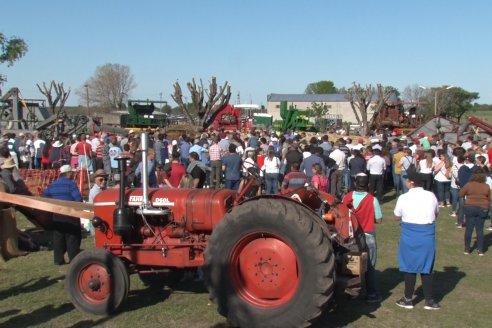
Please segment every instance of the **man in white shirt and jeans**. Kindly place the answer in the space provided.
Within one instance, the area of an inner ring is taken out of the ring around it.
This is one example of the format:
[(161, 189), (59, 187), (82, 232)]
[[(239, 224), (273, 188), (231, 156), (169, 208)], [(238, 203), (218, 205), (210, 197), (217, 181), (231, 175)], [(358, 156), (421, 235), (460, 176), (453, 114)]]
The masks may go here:
[(343, 174), (344, 176), (346, 157), (345, 152), (339, 149), (340, 145), (339, 141), (337, 141), (334, 148), (336, 148), (330, 153), (329, 157), (334, 160), (338, 168), (331, 174), (330, 179), (330, 193), (336, 197), (341, 197), (342, 190), (343, 186)]
[(367, 170), (369, 173), (369, 192), (374, 196), (376, 196), (379, 202), (382, 202), (383, 196), (383, 190), (384, 174), (386, 167), (386, 162), (382, 156), (381, 158), (381, 150), (375, 148), (373, 151), (374, 156), (367, 161)]

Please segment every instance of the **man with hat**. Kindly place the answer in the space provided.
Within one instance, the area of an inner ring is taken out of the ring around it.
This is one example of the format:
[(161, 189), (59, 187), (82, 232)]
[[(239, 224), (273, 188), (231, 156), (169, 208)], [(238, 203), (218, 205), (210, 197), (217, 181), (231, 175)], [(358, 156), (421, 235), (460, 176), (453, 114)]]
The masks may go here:
[(375, 274), (375, 268), (377, 256), (377, 247), (375, 229), (375, 224), (381, 223), (382, 219), (382, 213), (378, 199), (367, 192), (368, 188), (369, 177), (364, 173), (360, 173), (355, 176), (355, 191), (348, 192), (343, 199), (343, 203), (348, 207), (356, 218), (360, 226), (364, 233), (369, 257), (368, 267), (365, 274), (366, 288), (366, 302), (378, 302), (382, 299), (377, 292)]
[(419, 142), (423, 149), (426, 150), (430, 149), (430, 143), (427, 137), (426, 137), (424, 132), (420, 132), (418, 136), (419, 138)]
[[(81, 226), (80, 219), (69, 217), (55, 213), (53, 216), (53, 239), (54, 261), (55, 265), (62, 265), (66, 263), (64, 256), (65, 252), (68, 253), (69, 262), (80, 252), (81, 236)], [(60, 167), (59, 178), (49, 185), (44, 192), (43, 196), (48, 198), (71, 201), (82, 202), (82, 196), (76, 184), (72, 179), (72, 167), (69, 165), (64, 165)]]
[(90, 190), (89, 194), (88, 203), (93, 204), (95, 196), (107, 188), (107, 182), (108, 176), (104, 169), (98, 169), (94, 174), (94, 184)]
[(413, 298), (417, 273), (421, 276), (423, 290), (425, 301), (424, 309), (431, 310), (436, 310), (440, 309), (440, 305), (433, 300), (432, 277), (433, 267), (435, 260), (435, 252), (436, 248), (435, 235), (435, 221), (439, 211), (438, 202), (434, 194), (423, 189), (423, 182), (419, 173), (414, 169), (409, 169), (404, 176), (409, 191), (398, 198), (396, 206), (394, 210), (394, 219), (401, 222), (400, 225), (401, 230), (398, 253), (399, 270), (404, 273), (405, 289), (404, 296), (395, 303), (399, 306), (408, 309), (414, 309)]

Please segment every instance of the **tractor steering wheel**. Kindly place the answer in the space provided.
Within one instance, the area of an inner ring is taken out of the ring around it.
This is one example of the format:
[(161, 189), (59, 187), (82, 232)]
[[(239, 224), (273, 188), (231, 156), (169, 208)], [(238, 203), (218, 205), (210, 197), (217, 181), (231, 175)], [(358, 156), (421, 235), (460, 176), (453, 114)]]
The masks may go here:
[(249, 164), (247, 168), (245, 165), (246, 163), (244, 163), (243, 162), (243, 167), (248, 173), (256, 179), (258, 180), (262, 180), (262, 178), (261, 173), (260, 175), (261, 170), (258, 165), (255, 164), (257, 163), (247, 163), (248, 164)]

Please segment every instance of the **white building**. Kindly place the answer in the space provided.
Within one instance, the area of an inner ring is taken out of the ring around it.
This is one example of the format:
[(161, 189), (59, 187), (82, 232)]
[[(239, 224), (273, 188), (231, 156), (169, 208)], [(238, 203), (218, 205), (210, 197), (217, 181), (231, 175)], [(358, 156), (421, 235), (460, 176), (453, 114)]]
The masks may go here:
[[(269, 94), (267, 97), (267, 112), (272, 115), (274, 120), (281, 119), (280, 112), (280, 101), (287, 101), (289, 106), (292, 105), (301, 110), (304, 110), (312, 106), (312, 102), (323, 103), (329, 106), (328, 116), (342, 116), (342, 121), (357, 124), (356, 118), (350, 103), (347, 99), (345, 94)], [(368, 120), (372, 117), (373, 113), (371, 110), (368, 114)]]

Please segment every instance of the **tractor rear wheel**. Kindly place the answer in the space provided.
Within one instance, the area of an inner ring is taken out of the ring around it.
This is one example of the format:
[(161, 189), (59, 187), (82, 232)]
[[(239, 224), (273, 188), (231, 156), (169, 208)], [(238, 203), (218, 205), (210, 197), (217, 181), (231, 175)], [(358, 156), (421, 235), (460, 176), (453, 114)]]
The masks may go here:
[(301, 327), (310, 325), (320, 316), (333, 294), (334, 286), (334, 254), (330, 240), (322, 227), (323, 221), (312, 212), (301, 205), (285, 199), (268, 199), (264, 198), (244, 203), (234, 208), (216, 227), (211, 235), (205, 255), (205, 281), (210, 293), (210, 298), (217, 304), (219, 313), (225, 316), (234, 325), (245, 327)]
[(124, 264), (118, 257), (100, 248), (95, 248), (83, 251), (76, 256), (71, 262), (66, 275), (66, 286), (67, 292), (72, 303), (78, 308), (89, 313), (99, 315), (107, 315), (112, 313), (118, 309), (127, 297), (130, 285), (128, 273)]

